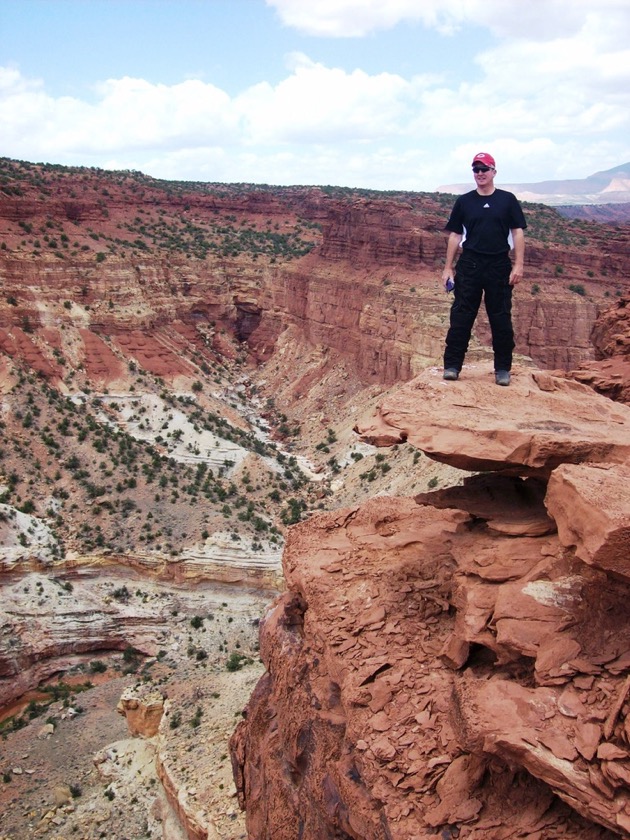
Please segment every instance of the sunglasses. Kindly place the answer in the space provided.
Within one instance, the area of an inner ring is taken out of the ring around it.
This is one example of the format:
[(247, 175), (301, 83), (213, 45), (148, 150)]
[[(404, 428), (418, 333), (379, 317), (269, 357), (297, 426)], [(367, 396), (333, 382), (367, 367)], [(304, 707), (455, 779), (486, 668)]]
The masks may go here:
[(491, 168), (492, 167), (484, 166), (476, 166), (472, 168), (473, 173), (475, 173), (475, 174), (488, 172)]

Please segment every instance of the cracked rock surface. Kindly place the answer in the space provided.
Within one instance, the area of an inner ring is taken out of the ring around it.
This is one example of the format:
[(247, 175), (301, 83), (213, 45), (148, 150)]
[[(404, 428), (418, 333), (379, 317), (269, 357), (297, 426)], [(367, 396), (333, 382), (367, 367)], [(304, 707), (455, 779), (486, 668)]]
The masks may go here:
[(347, 837), (359, 840), (423, 840), (437, 836), (483, 840), (510, 838), (609, 838), (630, 836), (630, 637), (627, 536), (630, 514), (621, 488), (628, 469), (630, 410), (549, 374), (517, 370), (513, 388), (496, 391), (489, 367), (462, 377), (455, 387), (445, 384), (430, 370), (385, 397), (373, 420), (359, 423), (361, 438), (387, 446), (404, 439), (450, 465), (485, 471), (466, 479), (461, 486), (407, 498), (378, 497), (361, 506), (327, 513), (291, 529), (283, 558), (288, 590), (277, 599), (261, 627), (261, 654), (267, 669), (231, 742), (239, 800), (246, 811), (248, 838), (286, 840)]

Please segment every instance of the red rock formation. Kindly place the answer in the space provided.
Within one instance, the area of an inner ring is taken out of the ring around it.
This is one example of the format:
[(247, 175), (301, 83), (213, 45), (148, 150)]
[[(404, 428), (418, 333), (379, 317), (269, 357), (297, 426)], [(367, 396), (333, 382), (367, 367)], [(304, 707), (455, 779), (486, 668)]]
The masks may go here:
[(630, 299), (621, 297), (615, 305), (602, 312), (595, 324), (593, 329), (592, 338), (598, 359), (605, 359), (615, 357), (620, 357), (626, 359), (630, 358)]
[(357, 430), (365, 441), (379, 446), (407, 441), (437, 460), (465, 470), (489, 470), (547, 478), (560, 463), (579, 463), (590, 461), (623, 464), (630, 460), (630, 414), (627, 408), (598, 395), (584, 385), (541, 371), (519, 367), (514, 369), (510, 389), (500, 389), (495, 386), (493, 369), (487, 365), (465, 365), (458, 383), (444, 382), (441, 369), (431, 368), (401, 388), (390, 393), (380, 405), (376, 417), (358, 423)]
[[(241, 802), (247, 807), (250, 837), (259, 840), (456, 837), (493, 840), (509, 836), (591, 838), (628, 833), (628, 745), (627, 508), (622, 504), (628, 463), (628, 414), (581, 385), (519, 366), (510, 389), (496, 389), (478, 342), (460, 383), (447, 385), (434, 368), (383, 402), (378, 419), (361, 428), (367, 440), (386, 444), (405, 439), (444, 463), (502, 474), (475, 476), (460, 487), (411, 499), (376, 499), (364, 507), (329, 513), (292, 531), (284, 562), (289, 591), (279, 599), (262, 628), (262, 651), (268, 670), (232, 743)], [(358, 380), (389, 383), (408, 379), (440, 359), (449, 303), (439, 284), (447, 206), (431, 196), (360, 197), (355, 193), (304, 188), (277, 190), (229, 185), (165, 185), (134, 173), (92, 173), (36, 167), (37, 181), (22, 177), (29, 166), (16, 166), (0, 197), (0, 352), (53, 380), (64, 379), (63, 357), (101, 388), (123, 380), (130, 361), (170, 381), (191, 377), (234, 350), (233, 337), (274, 375), (274, 366), (289, 372), (296, 402), (318, 374), (343, 361)], [(623, 317), (599, 316), (610, 295), (627, 291), (630, 259), (626, 229), (584, 228), (579, 242), (571, 227), (533, 209), (527, 252), (527, 282), (516, 290), (514, 313), (520, 352), (548, 368), (584, 368), (583, 382), (613, 394), (616, 372), (588, 372), (587, 364), (601, 354), (604, 366), (625, 361)], [(78, 618), (62, 614), (37, 635), (68, 656), (97, 647), (122, 647), (131, 626), (142, 650), (156, 646), (145, 616), (125, 622), (111, 613), (90, 616), (92, 631), (77, 634)], [(233, 230), (250, 226), (266, 237), (288, 235), (308, 224), (310, 253), (255, 253), (242, 247)], [(43, 676), (42, 650), (24, 633), (17, 655), (8, 638), (3, 672), (14, 683)], [(216, 213), (233, 237), (213, 242)], [(487, 330), (481, 318), (477, 337), (487, 346)], [(2, 387), (11, 375), (1, 357)]]
[[(43, 332), (49, 325), (63, 326), (67, 343), (80, 328), (85, 357), (75, 359), (102, 382), (119, 378), (119, 365), (135, 360), (167, 379), (191, 371), (190, 360), (211, 360), (222, 329), (236, 337), (261, 362), (272, 358), (279, 336), (290, 326), (306, 347), (329, 347), (357, 368), (363, 380), (389, 383), (409, 379), (440, 358), (449, 304), (439, 281), (445, 246), (443, 227), (450, 203), (444, 197), (410, 193), (374, 194), (314, 188), (257, 188), (245, 185), (185, 185), (155, 181), (138, 173), (110, 173), (77, 169), (56, 169), (4, 161), (5, 189), (0, 195), (0, 276), (5, 294), (0, 301), (1, 352), (24, 361), (53, 380), (60, 375)], [(585, 224), (579, 231), (552, 212), (531, 207), (527, 254), (527, 279), (515, 293), (514, 313), (519, 353), (533, 358), (540, 367), (570, 369), (592, 360), (591, 329), (609, 294), (627, 288), (630, 266), (629, 231)], [(315, 247), (306, 256), (289, 251), (279, 257), (251, 252), (234, 231), (251, 228), (267, 246), (273, 236), (297, 237)], [(116, 338), (118, 363), (107, 352), (97, 366), (85, 332)], [(28, 328), (33, 342), (28, 348), (16, 339), (16, 328)], [(476, 335), (487, 349), (488, 329), (482, 316)], [(216, 232), (230, 228), (232, 240)], [(184, 344), (173, 339), (185, 332)], [(111, 361), (111, 374), (102, 369)]]
[(595, 322), (591, 335), (591, 339), (595, 349), (596, 360), (582, 364), (578, 370), (571, 371), (571, 376), (612, 399), (630, 405), (630, 299), (622, 296), (615, 305), (602, 311)]
[(287, 591), (277, 599), (261, 627), (261, 655), (267, 668), (231, 741), (234, 773), (251, 840), (323, 840), (342, 837), (357, 840), (427, 840), (436, 836), (484, 840), (518, 837), (599, 839), (630, 834), (630, 647), (628, 532), (630, 516), (624, 493), (630, 459), (630, 411), (577, 384), (540, 372), (518, 369), (511, 389), (497, 389), (488, 368), (468, 370), (458, 383), (445, 383), (431, 370), (385, 398), (375, 422), (359, 424), (364, 439), (386, 445), (404, 438), (443, 462), (491, 472), (469, 478), (462, 486), (411, 499), (375, 498), (362, 507), (325, 513), (291, 529), (284, 557)]
[(105, 342), (95, 333), (86, 329), (81, 329), (79, 333), (83, 342), (83, 358), (86, 370), (90, 380), (98, 385), (107, 387), (111, 382), (122, 378), (124, 374), (124, 368), (121, 359), (116, 356)]
[(25, 366), (31, 368), (45, 377), (51, 379), (59, 378), (61, 374), (61, 366), (48, 357), (45, 347), (38, 346), (31, 336), (19, 327), (14, 326), (10, 329), (4, 330), (0, 329), (0, 352), (4, 353), (9, 357), (20, 362)]
[(627, 490), (630, 485), (630, 466), (590, 465), (571, 465), (565, 464), (555, 470), (550, 479), (546, 502), (549, 511), (558, 524), (561, 538), (565, 545), (575, 546), (577, 556), (585, 562), (630, 581), (630, 495)]

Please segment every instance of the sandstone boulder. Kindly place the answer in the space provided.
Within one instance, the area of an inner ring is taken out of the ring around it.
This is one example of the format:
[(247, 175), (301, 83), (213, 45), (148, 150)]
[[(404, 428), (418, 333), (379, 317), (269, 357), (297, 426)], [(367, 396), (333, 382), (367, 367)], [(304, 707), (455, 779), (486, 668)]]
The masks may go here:
[(575, 547), (576, 555), (586, 562), (630, 580), (630, 471), (630, 465), (612, 467), (608, 465), (567, 465), (559, 466), (553, 473), (549, 482), (545, 503), (558, 526), (560, 538), (566, 546)]
[(118, 713), (125, 717), (131, 735), (135, 737), (151, 738), (157, 734), (164, 710), (164, 697), (157, 688), (145, 685), (128, 687), (122, 694), (117, 707)]
[(630, 404), (630, 358), (617, 358), (600, 361), (585, 362), (578, 369), (570, 371), (570, 377), (587, 385), (597, 392), (617, 402)]
[(267, 668), (230, 743), (239, 801), (247, 813), (248, 836), (263, 840), (331, 840), (341, 836), (364, 840), (427, 840), (436, 836), (488, 840), (518, 837), (630, 838), (630, 582), (628, 577), (630, 412), (580, 384), (549, 373), (518, 368), (510, 388), (496, 388), (491, 367), (470, 365), (457, 383), (446, 383), (434, 368), (386, 396), (375, 417), (361, 421), (356, 428), (363, 440), (380, 446), (407, 441), (442, 463), (479, 472), (458, 486), (408, 498), (377, 498), (360, 507), (322, 514), (290, 530), (283, 560), (288, 590), (276, 600), (261, 626), (261, 656)]

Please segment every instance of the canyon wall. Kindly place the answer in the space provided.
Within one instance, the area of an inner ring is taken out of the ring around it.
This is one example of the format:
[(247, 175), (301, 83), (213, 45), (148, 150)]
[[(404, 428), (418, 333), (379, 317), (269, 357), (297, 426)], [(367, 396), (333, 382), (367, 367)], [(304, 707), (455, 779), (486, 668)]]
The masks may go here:
[[(290, 327), (309, 346), (324, 346), (350, 361), (365, 381), (395, 382), (408, 379), (428, 365), (440, 363), (450, 301), (442, 290), (440, 279), (446, 239), (443, 229), (452, 199), (428, 194), (361, 195), (359, 191), (327, 191), (317, 188), (238, 188), (228, 185), (173, 185), (127, 174), (64, 170), (63, 177), (49, 173), (45, 195), (34, 181), (21, 186), (22, 196), (0, 195), (0, 275), (4, 292), (0, 305), (0, 349), (9, 356), (20, 355), (46, 376), (59, 371), (51, 352), (70, 339), (58, 333), (80, 329), (118, 340), (117, 353), (132, 358), (139, 334), (160, 336), (163, 374), (180, 372), (183, 332), (190, 352), (218, 350), (222, 329), (237, 337), (259, 363), (270, 360), (279, 335)], [(529, 221), (525, 281), (515, 292), (514, 311), (518, 352), (545, 368), (571, 369), (594, 357), (590, 334), (598, 313), (629, 286), (630, 252), (628, 229), (583, 223), (581, 229), (538, 205), (526, 208)], [(488, 353), (489, 331), (483, 315), (471, 353), (481, 359)], [(253, 253), (242, 232), (250, 232), (268, 251)], [(85, 363), (89, 352), (77, 342), (77, 363)], [(278, 251), (290, 241), (293, 250)]]
[[(415, 272), (394, 270), (374, 263), (369, 269), (341, 260), (328, 265), (318, 254), (302, 258), (300, 265), (261, 269), (225, 263), (196, 266), (184, 261), (149, 261), (132, 265), (110, 259), (107, 268), (5, 260), (0, 266), (5, 288), (20, 296), (18, 307), (0, 306), (0, 348), (9, 356), (19, 355), (47, 376), (58, 369), (51, 352), (64, 343), (58, 329), (85, 330), (114, 340), (125, 357), (134, 358), (139, 334), (162, 336), (164, 363), (154, 371), (166, 376), (182, 372), (176, 344), (169, 353), (167, 333), (177, 339), (181, 333), (204, 354), (222, 329), (237, 337), (260, 363), (270, 360), (279, 335), (291, 326), (307, 345), (329, 347), (352, 364), (364, 380), (389, 384), (410, 378), (428, 365), (440, 364), (450, 302), (440, 288), (437, 258), (431, 271), (422, 263)], [(518, 354), (530, 357), (541, 367), (570, 369), (594, 357), (590, 334), (600, 308), (594, 301), (572, 294), (533, 295), (524, 288), (515, 294), (514, 315)], [(478, 356), (489, 353), (489, 330), (482, 314), (477, 327), (478, 342), (470, 350)], [(87, 347), (77, 356), (77, 363), (90, 363)], [(73, 312), (63, 311), (62, 300), (73, 300)], [(435, 236), (441, 249), (443, 238)]]

